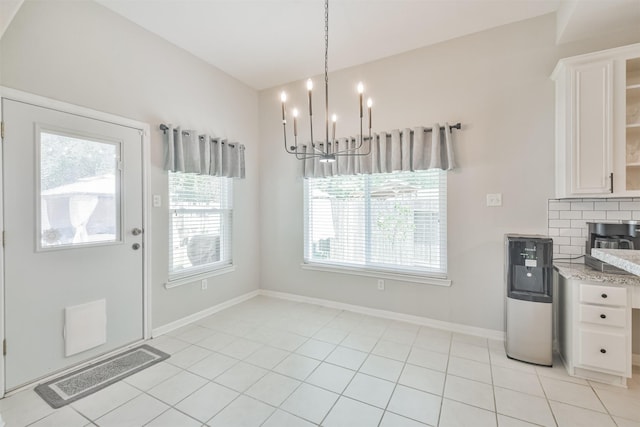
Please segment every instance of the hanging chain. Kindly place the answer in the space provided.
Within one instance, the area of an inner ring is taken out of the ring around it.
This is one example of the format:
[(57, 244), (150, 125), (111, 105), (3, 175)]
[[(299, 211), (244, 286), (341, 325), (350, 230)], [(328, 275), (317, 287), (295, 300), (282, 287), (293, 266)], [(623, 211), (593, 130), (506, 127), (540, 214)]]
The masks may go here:
[(325, 139), (325, 148), (328, 154), (329, 144), (329, 103), (328, 80), (328, 44), (329, 46), (328, 25), (329, 17), (328, 0), (325, 0), (325, 28), (324, 26), (325, 34), (325, 88), (325, 132), (326, 130)]
[(329, 17), (328, 6), (328, 0), (325, 0), (325, 28), (324, 26), (325, 34), (325, 84), (328, 84), (328, 45), (329, 41), (328, 32), (328, 21)]

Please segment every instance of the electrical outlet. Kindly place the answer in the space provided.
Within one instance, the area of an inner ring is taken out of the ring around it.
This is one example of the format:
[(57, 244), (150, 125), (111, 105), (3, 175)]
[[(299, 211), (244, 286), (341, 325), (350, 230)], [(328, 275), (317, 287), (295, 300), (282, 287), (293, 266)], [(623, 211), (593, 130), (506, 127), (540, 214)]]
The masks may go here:
[(203, 279), (201, 282), (201, 289), (203, 290), (207, 290), (208, 286), (208, 282), (207, 279)]
[(152, 206), (156, 208), (161, 207), (162, 203), (161, 195), (157, 194), (154, 194), (152, 198)]
[(490, 193), (486, 194), (486, 206), (489, 207), (498, 207), (502, 206), (502, 194), (500, 193)]
[(385, 290), (385, 281), (382, 279), (378, 279), (377, 284), (377, 286), (378, 290), (382, 291)]

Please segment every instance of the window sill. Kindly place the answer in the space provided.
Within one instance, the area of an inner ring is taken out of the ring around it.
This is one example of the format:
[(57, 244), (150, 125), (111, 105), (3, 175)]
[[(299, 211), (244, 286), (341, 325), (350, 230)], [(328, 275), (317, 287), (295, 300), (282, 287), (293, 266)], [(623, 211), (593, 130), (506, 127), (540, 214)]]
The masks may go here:
[(302, 263), (301, 268), (305, 270), (329, 272), (352, 275), (399, 281), (432, 285), (450, 287), (452, 282), (448, 279), (424, 275), (416, 275), (405, 273), (399, 273), (361, 268), (331, 265), (327, 265), (315, 263)]
[(171, 280), (164, 284), (165, 289), (169, 289), (193, 283), (200, 280), (215, 276), (226, 274), (235, 271), (235, 265), (231, 265), (218, 269), (200, 273), (195, 275), (185, 277)]

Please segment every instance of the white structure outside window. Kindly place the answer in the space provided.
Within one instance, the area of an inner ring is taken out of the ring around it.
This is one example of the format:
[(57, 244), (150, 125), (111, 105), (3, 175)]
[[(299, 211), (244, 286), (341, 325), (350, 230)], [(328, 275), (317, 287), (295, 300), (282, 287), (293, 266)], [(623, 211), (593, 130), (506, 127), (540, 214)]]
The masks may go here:
[(207, 175), (169, 172), (169, 207), (170, 213), (169, 236), (169, 277), (170, 281), (221, 269), (232, 265), (231, 237), (232, 221), (232, 179)]
[(304, 201), (305, 223), (305, 263), (350, 268), (362, 268), (367, 270), (445, 278), (447, 273), (446, 171), (432, 169), (424, 171), (327, 177), (327, 178), (305, 178), (305, 197)]

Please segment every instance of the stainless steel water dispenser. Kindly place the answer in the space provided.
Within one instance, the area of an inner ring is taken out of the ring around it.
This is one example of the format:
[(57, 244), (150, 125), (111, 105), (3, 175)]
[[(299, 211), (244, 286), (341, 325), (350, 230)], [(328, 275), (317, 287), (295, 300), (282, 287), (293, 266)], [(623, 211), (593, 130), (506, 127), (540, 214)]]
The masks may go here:
[(542, 236), (531, 236), (508, 234), (505, 238), (505, 279), (507, 288), (506, 303), (506, 339), (505, 343), (506, 353), (509, 358), (531, 363), (548, 366), (552, 366), (552, 334), (553, 244), (552, 239)]

